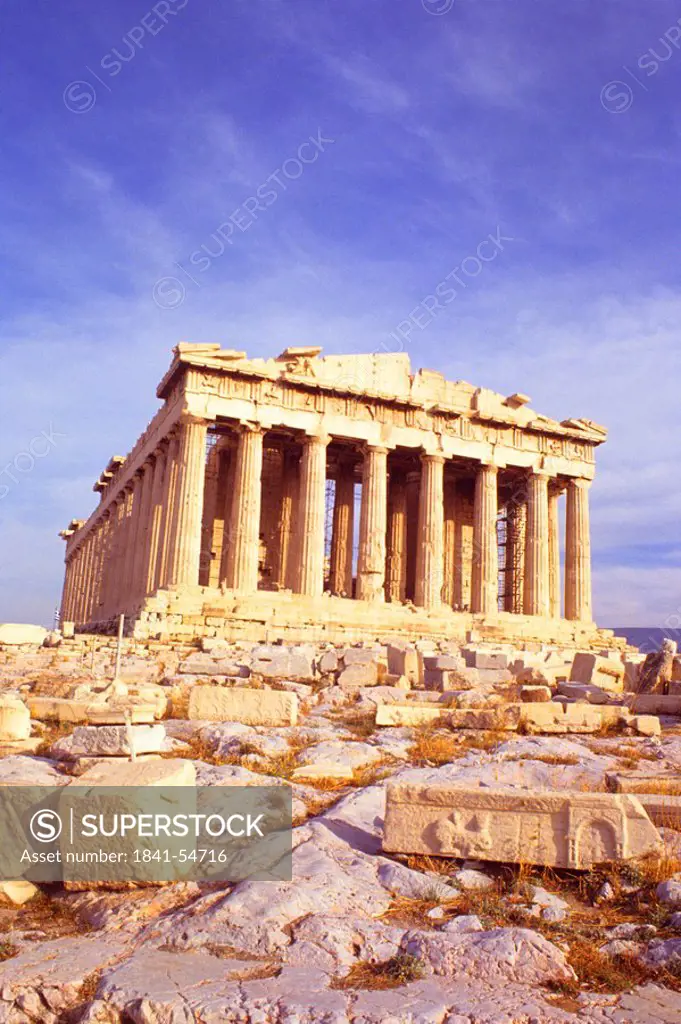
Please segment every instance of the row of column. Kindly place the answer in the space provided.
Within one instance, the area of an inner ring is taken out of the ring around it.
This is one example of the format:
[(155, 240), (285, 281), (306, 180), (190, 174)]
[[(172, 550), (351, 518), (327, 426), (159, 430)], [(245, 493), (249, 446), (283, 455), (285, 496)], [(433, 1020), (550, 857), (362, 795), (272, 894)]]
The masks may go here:
[[(368, 446), (364, 456), (356, 597), (361, 600), (404, 602), (408, 587), (410, 495), (411, 474), (392, 476), (388, 487), (387, 449)], [(455, 574), (455, 480), (444, 480), (445, 457), (423, 453), (419, 487), (413, 596), (416, 605), (432, 610), (444, 603), (451, 605)], [(508, 610), (529, 615), (560, 617), (560, 555), (558, 493), (549, 491), (549, 477), (543, 473), (531, 473), (522, 505), (525, 515), (521, 578), (525, 580), (519, 602)], [(497, 467), (481, 465), (475, 479), (471, 605), (472, 612), (492, 615), (499, 609), (499, 554), (497, 534), (498, 500), (498, 474)], [(587, 480), (570, 480), (567, 485), (565, 615), (567, 619), (591, 621), (591, 563)], [(350, 465), (337, 477), (330, 562), (330, 592), (351, 595), (354, 494), (354, 467)]]
[(66, 570), (61, 612), (62, 621), (93, 624), (106, 622), (114, 616), (137, 606), (145, 596), (163, 587), (198, 582), (207, 423), (202, 420), (185, 416), (88, 528), (87, 534), (67, 556)]
[[(89, 528), (86, 536), (68, 556), (61, 618), (81, 623), (103, 621), (138, 605), (145, 596), (165, 587), (198, 584), (201, 546), (207, 422), (185, 416)], [(388, 474), (388, 448), (367, 445), (363, 460), (356, 597), (365, 602), (404, 601), (409, 591), (417, 605), (430, 610), (450, 601), (454, 577), (455, 481), (445, 480), (443, 455), (421, 454), (421, 473)], [(324, 589), (326, 473), (328, 436), (306, 436), (299, 465), (284, 466), (283, 491), (278, 529), (277, 583), (303, 595), (320, 596)], [(239, 429), (228, 491), (221, 582), (229, 589), (250, 594), (258, 589), (264, 429), (246, 424)], [(548, 475), (539, 472), (529, 475), (524, 528), (524, 587), (521, 604), (508, 609), (525, 614), (556, 617), (560, 614), (557, 494), (550, 493)], [(471, 603), (472, 612), (492, 615), (498, 611), (499, 555), (497, 538), (498, 486), (496, 467), (480, 465), (475, 482)], [(591, 597), (588, 480), (572, 480), (567, 483), (565, 614), (568, 619), (591, 621)], [(353, 581), (355, 459), (350, 455), (340, 463), (336, 481), (330, 564), (330, 591), (351, 597)], [(407, 527), (416, 515), (417, 529)]]

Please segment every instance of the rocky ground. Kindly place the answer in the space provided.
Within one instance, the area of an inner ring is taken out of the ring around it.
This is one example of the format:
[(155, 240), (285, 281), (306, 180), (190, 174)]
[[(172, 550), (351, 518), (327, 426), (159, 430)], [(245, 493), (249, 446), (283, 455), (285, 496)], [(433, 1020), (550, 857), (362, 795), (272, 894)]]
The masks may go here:
[[(386, 780), (500, 784), (541, 789), (605, 790), (607, 773), (644, 770), (671, 776), (681, 771), (681, 725), (669, 718), (658, 738), (613, 731), (577, 736), (532, 736), (431, 726), (376, 728), (376, 704), (404, 696), (404, 682), (387, 676), (381, 649), (366, 654), (242, 645), (227, 649), (128, 649), (121, 674), (128, 684), (157, 688), (167, 695), (165, 754), (192, 760), (201, 786), (290, 784), (294, 800), (292, 882), (181, 883), (120, 893), (100, 889), (73, 893), (51, 885), (20, 907), (5, 900), (0, 911), (0, 1024), (214, 1024), (231, 1021), (249, 1024), (546, 1024), (580, 1021), (584, 1024), (681, 1024), (681, 872), (681, 833), (664, 828), (665, 853), (659, 858), (579, 872), (381, 853)], [(76, 640), (53, 651), (25, 649), (0, 655), (1, 690), (27, 697), (33, 694), (83, 695), (108, 678), (113, 649)], [(278, 727), (187, 720), (187, 697), (196, 682), (235, 684), (290, 690), (299, 696), (298, 724)], [(0, 783), (68, 784), (77, 768), (67, 742), (74, 726), (33, 723), (43, 742), (34, 754), (11, 754), (0, 759)], [(461, 667), (462, 692), (482, 694), (483, 703), (520, 682), (520, 669)], [(354, 664), (379, 666), (363, 672), (343, 673)], [(535, 685), (542, 669), (533, 667)]]

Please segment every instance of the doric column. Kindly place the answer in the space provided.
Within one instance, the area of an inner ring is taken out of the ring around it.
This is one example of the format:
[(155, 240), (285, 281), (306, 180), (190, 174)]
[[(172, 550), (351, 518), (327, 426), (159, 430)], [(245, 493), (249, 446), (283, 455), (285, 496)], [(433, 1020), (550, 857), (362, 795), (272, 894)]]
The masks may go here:
[(457, 549), (456, 494), (456, 479), (446, 474), (444, 483), (444, 566), (442, 600), (450, 609), (456, 603), (456, 559)]
[(104, 570), (101, 591), (99, 619), (108, 620), (112, 614), (113, 583), (117, 569), (116, 562), (116, 551), (119, 508), (118, 501), (114, 499), (110, 504), (108, 510), (109, 525), (107, 533), (107, 540), (105, 554)]
[(444, 576), (444, 457), (440, 455), (432, 455), (424, 453), (421, 457), (422, 467), (418, 525), (415, 604), (426, 609), (436, 609), (441, 605)]
[(155, 579), (153, 589), (158, 590), (167, 586), (168, 578), (168, 570), (172, 540), (175, 500), (178, 475), (178, 462), (180, 442), (177, 433), (173, 432), (168, 445), (162, 503), (162, 517)]
[(416, 588), (416, 570), (418, 539), (418, 525), (420, 494), (421, 474), (419, 470), (407, 472), (406, 480), (407, 520), (407, 573), (406, 596), (407, 600), (414, 601)]
[(168, 564), (168, 581), (171, 586), (198, 585), (201, 548), (201, 535), (206, 456), (207, 420), (187, 415), (181, 419), (179, 426), (179, 450), (171, 549)]
[(129, 512), (126, 525), (125, 546), (122, 577), (123, 581), (121, 611), (126, 611), (131, 603), (136, 553), (136, 541), (138, 528), (142, 482), (142, 475), (139, 469), (134, 475), (130, 484)]
[(98, 618), (98, 609), (101, 563), (102, 535), (102, 520), (94, 524), (92, 531), (92, 553), (91, 562), (90, 583), (88, 597), (88, 605), (87, 618), (89, 622), (96, 622)]
[(109, 507), (105, 512), (103, 516), (101, 528), (101, 537), (99, 567), (97, 590), (95, 619), (101, 622), (104, 618), (104, 602), (106, 581), (108, 569), (108, 561), (109, 547), (111, 532), (111, 511)]
[(326, 467), (327, 447), (330, 437), (313, 435), (304, 440), (300, 477), (300, 501), (299, 506), (300, 528), (300, 538), (298, 552), (298, 592), (305, 595), (316, 597), (323, 593), (324, 577), (324, 549)]
[(142, 586), (145, 596), (152, 593), (156, 587), (157, 567), (162, 536), (163, 512), (163, 498), (166, 481), (166, 471), (168, 443), (163, 441), (156, 450), (148, 533), (145, 553), (143, 557)]
[(146, 595), (147, 573), (147, 556), (151, 526), (152, 510), (152, 502), (154, 490), (154, 480), (156, 472), (156, 460), (152, 459), (144, 464), (140, 487), (138, 519), (137, 519), (134, 543), (134, 556), (131, 586), (131, 600), (135, 605)]
[(567, 488), (565, 581), (565, 615), (567, 619), (588, 622), (592, 622), (591, 561), (589, 506), (588, 496), (590, 481), (583, 479), (570, 479)]
[(225, 577), (225, 573), (228, 525), (231, 514), (231, 504), (233, 491), (234, 457), (231, 445), (231, 439), (223, 436), (218, 443), (218, 474), (216, 504), (216, 512), (213, 524), (211, 548), (211, 561), (208, 578), (209, 586), (218, 588)]
[(498, 554), (497, 531), (498, 497), (497, 481), (498, 471), (495, 465), (481, 465), (477, 473), (475, 487), (473, 553), (471, 605), (474, 613), (493, 615), (498, 612)]
[(522, 491), (515, 492), (509, 502), (507, 508), (506, 565), (506, 592), (505, 611), (516, 614), (523, 614), (524, 610), (525, 552), (526, 542), (527, 510), (527, 497), (526, 486), (524, 482)]
[(407, 489), (406, 478), (403, 472), (396, 471), (390, 474), (388, 502), (387, 553), (386, 574), (386, 597), (390, 603), (403, 603), (406, 599), (407, 575)]
[(560, 492), (552, 487), (549, 491), (548, 504), (549, 526), (549, 572), (550, 576), (549, 585), (549, 614), (554, 618), (561, 618), (560, 542), (559, 506)]
[(74, 604), (74, 621), (79, 624), (83, 623), (84, 600), (85, 576), (85, 566), (86, 562), (85, 557), (86, 551), (85, 544), (81, 543), (76, 554), (76, 586)]
[(279, 589), (295, 590), (296, 585), (297, 565), (295, 555), (296, 517), (295, 513), (300, 487), (299, 468), (300, 456), (297, 450), (285, 447), (282, 463), (282, 486), (277, 533), (278, 538), (275, 567), (275, 581)]
[(72, 561), (70, 557), (66, 557), (65, 562), (64, 581), (62, 591), (62, 596), (60, 606), (60, 623), (67, 621), (72, 621), (69, 616), (70, 612), (70, 599), (72, 587)]
[(265, 432), (258, 426), (248, 424), (242, 426), (238, 439), (229, 527), (227, 533), (226, 583), (229, 588), (244, 593), (255, 593), (258, 588), (258, 572), (260, 525), (262, 494), (263, 438)]
[(532, 472), (528, 479), (527, 521), (524, 602), (524, 611), (526, 615), (548, 616), (550, 612), (549, 518), (548, 499), (548, 475), (541, 472)]
[(364, 452), (359, 537), (357, 583), (357, 599), (375, 602), (385, 600), (387, 508), (387, 463), (388, 449), (381, 447), (367, 445)]
[(335, 495), (333, 517), (330, 563), (330, 593), (352, 598), (353, 594), (353, 553), (354, 531), (355, 481), (355, 463), (353, 458), (340, 458), (335, 485)]

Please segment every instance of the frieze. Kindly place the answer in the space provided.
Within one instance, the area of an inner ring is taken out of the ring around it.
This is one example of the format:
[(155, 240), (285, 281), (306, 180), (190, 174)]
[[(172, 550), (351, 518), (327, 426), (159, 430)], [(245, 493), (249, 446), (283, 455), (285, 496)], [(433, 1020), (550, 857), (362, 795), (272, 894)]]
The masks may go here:
[(460, 414), (447, 415), (440, 410), (431, 413), (422, 408), (394, 405), (369, 397), (334, 394), (326, 391), (306, 389), (292, 381), (246, 378), (194, 370), (189, 381), (193, 390), (214, 394), (226, 399), (243, 399), (291, 411), (314, 412), (318, 415), (330, 415), (435, 433), (468, 441), (510, 446), (517, 450), (590, 463), (596, 461), (592, 446), (567, 438), (559, 438), (509, 425), (484, 423)]

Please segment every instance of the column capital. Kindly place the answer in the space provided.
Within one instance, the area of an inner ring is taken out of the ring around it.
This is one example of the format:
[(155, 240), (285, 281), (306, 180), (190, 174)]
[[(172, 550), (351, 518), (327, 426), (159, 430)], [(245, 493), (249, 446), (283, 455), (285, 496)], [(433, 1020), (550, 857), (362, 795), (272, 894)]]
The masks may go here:
[(241, 433), (264, 434), (266, 429), (261, 422), (241, 420), (235, 425), (236, 432)]
[(303, 443), (307, 445), (317, 445), (326, 447), (330, 444), (332, 439), (330, 435), (322, 433), (313, 433), (304, 435)]
[(189, 425), (208, 426), (209, 423), (213, 422), (210, 418), (199, 415), (188, 410), (186, 410), (181, 413), (177, 422), (180, 425)]
[(431, 464), (440, 464), (444, 465), (447, 460), (445, 455), (442, 453), (432, 453), (427, 451), (421, 451), (420, 456), (421, 462), (427, 462)]
[(582, 490), (587, 491), (591, 488), (593, 482), (591, 479), (579, 477), (575, 477), (573, 478), (569, 478), (568, 485)]
[(375, 444), (368, 442), (363, 446), (363, 452), (369, 452), (382, 455), (383, 454), (388, 455), (391, 449), (384, 444)]

